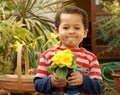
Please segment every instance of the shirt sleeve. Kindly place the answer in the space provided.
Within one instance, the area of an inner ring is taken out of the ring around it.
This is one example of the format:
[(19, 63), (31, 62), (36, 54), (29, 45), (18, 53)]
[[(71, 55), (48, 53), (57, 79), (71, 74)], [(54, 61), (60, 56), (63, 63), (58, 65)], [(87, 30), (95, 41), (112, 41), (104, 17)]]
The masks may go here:
[(52, 93), (52, 92), (57, 90), (58, 89), (53, 87), (52, 89), (50, 82), (51, 78), (52, 77), (44, 78), (35, 77), (34, 80), (34, 87), (37, 92), (45, 93), (49, 94), (47, 93)]
[(82, 85), (80, 86), (80, 90), (83, 91), (90, 93), (94, 95), (98, 95), (101, 94), (104, 88), (102, 80), (95, 79), (91, 79), (89, 76), (84, 74), (83, 77), (84, 81)]
[(98, 79), (102, 80), (102, 77), (100, 65), (98, 61), (96, 56), (94, 55), (92, 59), (91, 61), (90, 59), (89, 67), (89, 71), (88, 76), (92, 79)]
[(47, 51), (42, 54), (38, 64), (37, 72), (34, 79), (34, 87), (37, 92), (46, 93), (47, 93), (47, 94), (52, 92), (54, 89), (55, 88), (51, 88), (51, 81), (50, 83), (51, 79), (50, 74), (47, 70), (47, 65), (48, 67), (50, 63), (51, 62), (47, 60), (49, 59), (45, 56), (48, 56), (49, 53)]
[(88, 72), (83, 74), (83, 84), (79, 87), (81, 88), (79, 88), (81, 92), (83, 91), (84, 92), (91, 93), (89, 94), (96, 95), (100, 95), (102, 92), (104, 88), (102, 76), (101, 71), (100, 65), (97, 58), (93, 53), (88, 52), (86, 53), (88, 60), (89, 58), (89, 67)]
[(39, 61), (37, 69), (37, 73), (36, 73), (35, 77), (47, 78), (50, 74), (49, 72), (48, 74), (47, 67), (48, 65), (49, 67), (49, 62), (47, 58), (46, 57), (46, 52), (42, 54)]

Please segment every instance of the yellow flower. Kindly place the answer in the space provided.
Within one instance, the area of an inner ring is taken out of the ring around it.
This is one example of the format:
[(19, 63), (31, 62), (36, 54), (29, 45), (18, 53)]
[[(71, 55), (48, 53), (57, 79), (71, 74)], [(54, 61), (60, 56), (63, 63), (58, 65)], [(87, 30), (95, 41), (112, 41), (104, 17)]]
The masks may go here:
[(50, 35), (52, 39), (56, 39), (57, 37), (54, 33), (50, 33)]
[[(70, 67), (72, 64), (72, 56), (68, 55), (63, 54), (65, 55), (63, 55), (64, 57), (62, 57), (60, 61), (61, 63), (62, 64), (68, 66), (66, 67)], [(67, 57), (65, 57), (65, 56), (66, 56)]]
[(18, 47), (20, 44), (19, 40), (18, 42), (17, 40), (14, 44), (10, 44), (10, 47), (16, 49), (14, 50), (18, 51)]
[(56, 65), (59, 66), (60, 65), (60, 61), (61, 55), (60, 53), (56, 53), (56, 55), (55, 53), (51, 60), (53, 61), (52, 65)]
[(72, 54), (70, 50), (64, 50), (62, 53), (61, 59), (60, 60), (61, 64), (68, 66), (66, 67), (71, 67), (72, 63), (73, 54)]
[(58, 65), (56, 66), (62, 65), (66, 65), (64, 66), (70, 67), (72, 65), (72, 61), (73, 55), (70, 50), (64, 50), (63, 52), (61, 51), (55, 54), (54, 55), (51, 60), (53, 61), (52, 65)]
[(60, 46), (60, 41), (56, 41), (56, 43), (52, 46), (55, 47)]
[(54, 54), (54, 56), (50, 59), (52, 60), (52, 64), (49, 66), (48, 67), (48, 72), (50, 72), (55, 71), (58, 78), (61, 79), (65, 79), (67, 77), (69, 70), (68, 72), (69, 68), (72, 69), (81, 67), (77, 65), (76, 62), (76, 56), (74, 56), (70, 50), (67, 49), (63, 51), (60, 51)]

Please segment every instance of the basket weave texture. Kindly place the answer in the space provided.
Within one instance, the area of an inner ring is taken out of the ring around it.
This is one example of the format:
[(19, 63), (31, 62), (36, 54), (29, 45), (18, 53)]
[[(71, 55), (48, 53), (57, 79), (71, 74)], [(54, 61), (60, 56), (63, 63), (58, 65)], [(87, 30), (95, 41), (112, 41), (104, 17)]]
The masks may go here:
[[(0, 76), (0, 88), (1, 88), (8, 91), (12, 92), (21, 93), (31, 93), (35, 92), (34, 86), (33, 83), (34, 75), (29, 75), (29, 64), (28, 55), (28, 51), (26, 45), (21, 44), (18, 48), (17, 55), (17, 74), (15, 75), (4, 75)], [(24, 53), (25, 70), (25, 74), (23, 75), (21, 70), (21, 66), (22, 52)]]

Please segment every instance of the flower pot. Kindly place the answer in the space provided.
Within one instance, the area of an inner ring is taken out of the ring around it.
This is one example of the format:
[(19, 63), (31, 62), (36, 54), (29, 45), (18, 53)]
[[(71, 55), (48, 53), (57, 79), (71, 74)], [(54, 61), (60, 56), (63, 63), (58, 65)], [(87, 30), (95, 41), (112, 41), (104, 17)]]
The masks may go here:
[(75, 69), (72, 69), (68, 68), (68, 74), (66, 78), (67, 78), (72, 75), (70, 74), (75, 71), (73, 70)]
[(114, 81), (114, 83), (116, 87), (117, 92), (120, 93), (120, 74), (115, 73), (113, 74), (112, 74)]

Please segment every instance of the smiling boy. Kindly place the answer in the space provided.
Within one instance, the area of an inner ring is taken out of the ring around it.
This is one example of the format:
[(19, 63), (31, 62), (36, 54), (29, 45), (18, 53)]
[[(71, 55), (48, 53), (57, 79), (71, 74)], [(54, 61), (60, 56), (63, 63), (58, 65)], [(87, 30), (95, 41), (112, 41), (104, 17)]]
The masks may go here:
[[(87, 37), (88, 29), (88, 17), (85, 11), (84, 10), (74, 6), (67, 6), (62, 9), (56, 14), (55, 23), (56, 28), (55, 31), (61, 42), (62, 43), (61, 46), (45, 51), (42, 55), (40, 59), (40, 61), (38, 65), (38, 70), (36, 76), (34, 80), (34, 84), (36, 91), (40, 92), (45, 93), (45, 95), (88, 95), (98, 95), (102, 92), (103, 88), (101, 71), (97, 57), (91, 52), (80, 46), (81, 42), (82, 44), (83, 39)], [(73, 54), (77, 56), (76, 63), (82, 66), (82, 69), (78, 69), (74, 72), (71, 73), (71, 76), (66, 79), (62, 80), (59, 80), (56, 76), (55, 74), (47, 72), (47, 67), (51, 65), (51, 59), (55, 52), (62, 51), (64, 50), (67, 49), (71, 50)]]

